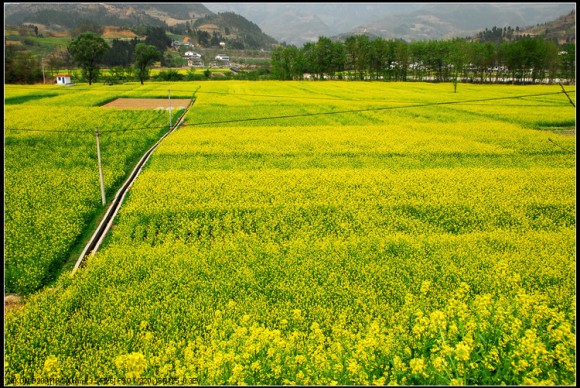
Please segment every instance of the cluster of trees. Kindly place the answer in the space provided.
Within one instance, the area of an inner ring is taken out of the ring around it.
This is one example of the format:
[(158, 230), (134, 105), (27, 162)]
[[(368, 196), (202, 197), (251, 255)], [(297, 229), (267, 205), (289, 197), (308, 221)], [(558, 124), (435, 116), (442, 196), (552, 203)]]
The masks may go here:
[[(84, 19), (71, 32), (74, 37), (65, 49), (59, 48), (41, 58), (33, 56), (31, 52), (18, 45), (7, 45), (5, 51), (5, 83), (13, 83), (30, 84), (43, 82), (47, 75), (58, 73), (66, 69), (69, 73), (76, 64), (81, 67), (83, 79), (90, 83), (94, 82), (98, 78), (100, 66), (111, 67), (122, 67), (126, 68), (135, 65), (141, 82), (148, 77), (145, 70), (139, 67), (143, 60), (143, 49), (151, 57), (153, 50), (148, 47), (155, 47), (155, 58), (148, 60), (147, 67), (151, 65), (154, 60), (159, 60), (164, 65), (173, 65), (171, 56), (166, 57), (162, 55), (171, 45), (172, 41), (167, 35), (164, 28), (160, 27), (150, 26), (145, 29), (146, 38), (142, 40), (137, 38), (126, 40), (114, 39), (110, 45), (101, 36), (103, 28), (97, 23)], [(140, 53), (137, 49), (140, 45), (146, 46), (147, 50), (142, 48)]]
[[(33, 31), (34, 35), (34, 36), (39, 37), (39, 30), (37, 26), (32, 24), (27, 24), (29, 25), (23, 25), (21, 30), (25, 35), (26, 33), (26, 29), (31, 30), (30, 34), (31, 36)], [(41, 34), (40, 34), (41, 36), (43, 35)]]
[(44, 9), (33, 12), (26, 10), (12, 14), (6, 21), (8, 24), (17, 25), (25, 22), (28, 20), (33, 20), (37, 23), (49, 26), (59, 26), (69, 30), (75, 28), (84, 21), (89, 20), (96, 24), (103, 26), (113, 26), (126, 27), (131, 25), (167, 27), (166, 23), (156, 18), (143, 13), (127, 18), (115, 15), (102, 6), (87, 10), (75, 9), (74, 4), (61, 3), (63, 4), (55, 3), (51, 5), (55, 8), (53, 9)]
[(136, 45), (144, 42), (136, 37), (130, 40), (114, 39), (112, 40), (110, 49), (104, 54), (102, 63), (106, 66), (111, 67), (121, 66), (122, 67), (130, 66), (134, 61), (134, 57), (135, 49)]
[[(123, 67), (130, 66), (135, 62), (135, 51), (138, 44), (143, 43), (150, 46), (153, 46), (161, 53), (165, 52), (171, 45), (172, 41), (166, 34), (164, 29), (160, 27), (150, 27), (145, 30), (146, 37), (144, 41), (136, 37), (130, 40), (113, 39), (110, 48), (104, 55), (101, 62), (108, 67), (112, 67), (119, 66)], [(160, 56), (160, 59), (163, 65), (165, 58)]]
[(98, 23), (93, 20), (89, 19), (81, 19), (74, 27), (70, 29), (70, 34), (74, 37), (79, 35), (85, 32), (93, 32), (100, 35), (104, 33), (104, 27)]
[(499, 44), (506, 40), (509, 41), (513, 39), (515, 34), (519, 34), (519, 26), (515, 30), (510, 26), (504, 27), (503, 29), (498, 27), (494, 26), (491, 30), (487, 28), (483, 31), (476, 35), (476, 39), (481, 42), (490, 42), (494, 43)]
[(307, 43), (301, 49), (295, 46), (277, 47), (273, 52), (271, 60), (271, 72), (273, 78), (281, 80), (303, 79), (305, 72), (318, 79), (380, 79), (388, 81), (430, 80), (437, 81), (497, 82), (532, 83), (547, 79), (552, 80), (558, 78), (570, 82), (575, 81), (575, 44), (566, 44), (560, 47), (555, 43), (541, 38), (525, 38), (514, 41), (505, 41), (499, 44), (488, 42), (470, 41), (458, 38), (445, 41), (417, 41), (408, 43), (401, 40), (372, 39), (365, 35), (358, 35), (347, 38), (344, 43), (320, 36), (317, 42)]
[[(70, 42), (67, 49), (74, 61), (81, 67), (83, 77), (90, 85), (98, 78), (100, 70), (100, 65), (103, 61), (104, 55), (112, 49), (105, 40), (100, 36), (92, 32), (87, 32), (81, 34)], [(144, 43), (136, 43), (134, 47), (134, 68), (142, 85), (148, 77), (150, 68), (154, 60), (159, 60), (162, 54), (155, 45), (151, 45)]]
[[(534, 83), (538, 81), (559, 79), (564, 82), (575, 82), (575, 43), (569, 43), (559, 46), (549, 39), (525, 37), (514, 41), (495, 43), (482, 38), (488, 35), (510, 34), (511, 29), (492, 29), (489, 34), (483, 33), (480, 40), (473, 41), (457, 38), (445, 41), (417, 41), (408, 43), (402, 40), (372, 39), (365, 35), (352, 36), (342, 42), (320, 37), (317, 42), (306, 43), (301, 49), (294, 46), (279, 46), (273, 51), (270, 62), (268, 78), (282, 80), (303, 79), (306, 74), (318, 79), (346, 79), (400, 81), (434, 81), (453, 82), (456, 87), (458, 82), (493, 82)], [(141, 83), (148, 78), (149, 69), (154, 61), (160, 60), (162, 64), (173, 66), (175, 60), (165, 51), (172, 43), (162, 27), (148, 27), (146, 40), (113, 40), (110, 46), (99, 34), (90, 31), (81, 33), (73, 39), (66, 49), (57, 50), (40, 60), (16, 45), (8, 45), (5, 49), (5, 83), (34, 83), (43, 81), (45, 71), (52, 73), (78, 65), (82, 71), (83, 79), (91, 84), (98, 78), (100, 65), (112, 68), (133, 68)], [(91, 27), (91, 23), (83, 23), (84, 27)]]
[(18, 83), (27, 84), (31, 84), (43, 81), (42, 65), (40, 60), (34, 57), (26, 50), (16, 45), (5, 45), (5, 70), (4, 75), (5, 83), (10, 84)]

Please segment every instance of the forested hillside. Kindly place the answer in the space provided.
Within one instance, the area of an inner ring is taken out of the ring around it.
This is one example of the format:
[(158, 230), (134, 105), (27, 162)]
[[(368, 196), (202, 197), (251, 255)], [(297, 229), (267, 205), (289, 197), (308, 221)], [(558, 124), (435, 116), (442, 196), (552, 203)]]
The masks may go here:
[(538, 24), (536, 26), (524, 28), (508, 26), (502, 28), (495, 26), (490, 29), (488, 28), (477, 34), (472, 39), (484, 42), (501, 43), (505, 41), (513, 41), (527, 37), (540, 37), (558, 44), (575, 43), (575, 29), (576, 25), (575, 18), (575, 12), (573, 11), (557, 19), (546, 23)]
[(263, 33), (258, 26), (239, 15), (232, 12), (223, 12), (216, 15), (208, 15), (195, 21), (188, 32), (197, 39), (200, 45), (213, 45), (218, 44), (223, 41), (229, 47), (237, 49), (257, 49), (271, 46), (277, 43), (275, 39)]
[(147, 4), (125, 3), (16, 3), (5, 5), (5, 24), (16, 25), (30, 23), (39, 23), (46, 26), (72, 28), (82, 20), (87, 19), (101, 25), (121, 26), (131, 28), (138, 26), (162, 26), (166, 27), (173, 24), (177, 21), (184, 21), (203, 16), (213, 13), (201, 4), (188, 3), (178, 4), (151, 3)]
[[(114, 69), (116, 74), (130, 74), (135, 61), (135, 46), (140, 43), (155, 46), (161, 54), (157, 63), (163, 67), (186, 67), (188, 62), (184, 56), (185, 50), (180, 50), (179, 44), (190, 44), (198, 50), (210, 50), (201, 54), (208, 66), (216, 55), (212, 50), (220, 50), (225, 46), (231, 50), (271, 50), (276, 41), (263, 33), (257, 25), (231, 12), (216, 15), (200, 4), (172, 4), (150, 3), (146, 4), (124, 3), (72, 3), (66, 4), (48, 3), (5, 4), (5, 83), (32, 83), (52, 81), (51, 77), (62, 71), (71, 73), (77, 66), (67, 48), (72, 39), (84, 32), (93, 32), (103, 37), (110, 47), (98, 65), (107, 68), (119, 67), (123, 69)], [(118, 79), (128, 79), (123, 75)]]
[(550, 82), (575, 82), (575, 11), (553, 21), (526, 28), (517, 26), (489, 27), (469, 37), (462, 38), (407, 41), (400, 38), (383, 38), (370, 32), (334, 38), (320, 36), (316, 42), (309, 42), (300, 47), (283, 44), (276, 48), (276, 40), (262, 32), (258, 25), (233, 12), (222, 12), (215, 14), (200, 4), (144, 4), (138, 7), (129, 3), (84, 3), (71, 5), (38, 3), (6, 6), (5, 35), (5, 73), (7, 83), (31, 83), (45, 81), (45, 71), (53, 74), (64, 69), (71, 71), (75, 65), (66, 49), (70, 40), (82, 32), (91, 31), (103, 36), (111, 46), (100, 64), (106, 67), (122, 67), (125, 73), (133, 66), (135, 45), (142, 43), (155, 46), (162, 54), (159, 64), (165, 67), (182, 67), (188, 64), (183, 54), (192, 47), (201, 52), (206, 68), (220, 50), (247, 50), (264, 51), (267, 57), (275, 48), (270, 62), (263, 66), (263, 75), (276, 79), (331, 78), (409, 81), (498, 82), (523, 83)]

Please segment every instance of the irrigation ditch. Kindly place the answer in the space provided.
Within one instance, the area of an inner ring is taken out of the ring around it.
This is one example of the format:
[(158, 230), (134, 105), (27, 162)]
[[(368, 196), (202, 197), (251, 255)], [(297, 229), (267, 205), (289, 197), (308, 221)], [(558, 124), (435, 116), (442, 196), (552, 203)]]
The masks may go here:
[(108, 232), (111, 228), (115, 217), (118, 212), (125, 197), (135, 180), (142, 170), (144, 166), (153, 152), (165, 138), (178, 128), (183, 122), (187, 113), (196, 100), (193, 97), (175, 124), (171, 126), (167, 132), (150, 148), (146, 152), (140, 159), (109, 205), (104, 215), (78, 258), (72, 271), (74, 275), (90, 257), (95, 254), (104, 240)]
[[(85, 230), (72, 249), (69, 257), (62, 265), (60, 269), (55, 271), (43, 288), (49, 287), (56, 281), (58, 274), (70, 271), (74, 260), (83, 244), (85, 245), (72, 270), (72, 275), (85, 263), (87, 259), (97, 251), (112, 226), (115, 217), (128, 191), (148, 160), (152, 153), (166, 137), (182, 125), (189, 110), (196, 101), (195, 94), (186, 105), (183, 100), (172, 100), (174, 109), (184, 109), (174, 125), (170, 123), (168, 131), (160, 137), (154, 145), (150, 147), (138, 161), (128, 177), (117, 192), (114, 198), (108, 205), (106, 209), (97, 211), (88, 222)], [(26, 302), (26, 296), (18, 293), (4, 293), (4, 315), (20, 309)], [(152, 106), (153, 100), (159, 101), (159, 99), (131, 99), (135, 100), (132, 106), (125, 101), (110, 105), (111, 108), (130, 109), (167, 109), (162, 107)], [(95, 229), (91, 237), (87, 241), (87, 237), (92, 229)], [(168, 109), (173, 109), (171, 104)]]

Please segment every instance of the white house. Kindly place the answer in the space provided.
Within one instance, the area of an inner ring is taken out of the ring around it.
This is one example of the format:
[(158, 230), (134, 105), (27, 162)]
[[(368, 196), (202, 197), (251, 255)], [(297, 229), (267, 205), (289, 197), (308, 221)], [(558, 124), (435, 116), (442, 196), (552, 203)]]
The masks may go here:
[(192, 57), (194, 58), (189, 58), (187, 59), (188, 63), (188, 66), (193, 67), (204, 67), (204, 63), (201, 59), (201, 57), (197, 58), (198, 57)]
[(215, 60), (226, 62), (229, 62), (230, 59), (229, 56), (228, 56), (224, 54), (218, 54), (217, 56), (216, 54)]
[(191, 51), (186, 51), (183, 56), (187, 60), (188, 64), (188, 66), (199, 67), (203, 67), (202, 56), (201, 54)]
[(71, 84), (71, 75), (69, 74), (57, 74), (55, 78), (55, 83), (60, 85), (64, 85)]
[(188, 51), (184, 53), (185, 58), (186, 57), (193, 58), (201, 58), (201, 54), (192, 51)]
[(194, 46), (192, 43), (188, 42), (172, 41), (172, 47), (177, 48), (178, 48), (181, 46), (189, 47), (193, 48)]

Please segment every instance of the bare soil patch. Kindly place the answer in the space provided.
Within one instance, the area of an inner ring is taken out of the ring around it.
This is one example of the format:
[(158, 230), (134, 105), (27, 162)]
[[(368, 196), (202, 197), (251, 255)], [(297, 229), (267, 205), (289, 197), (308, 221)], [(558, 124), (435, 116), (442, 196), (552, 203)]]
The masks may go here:
[(144, 98), (120, 98), (101, 106), (106, 108), (129, 109), (169, 109), (169, 104), (171, 104), (171, 109), (187, 108), (191, 101), (191, 99), (173, 99), (169, 102), (169, 99), (151, 98), (150, 99)]
[(118, 27), (112, 26), (106, 26), (104, 27), (103, 36), (106, 38), (132, 38), (137, 36), (135, 33), (129, 30)]
[(52, 31), (46, 34), (49, 36), (52, 37), (69, 37), (70, 35), (70, 33), (66, 32)]
[(555, 131), (553, 132), (557, 133), (564, 135), (571, 136), (576, 136), (576, 129), (575, 127), (571, 127), (571, 128), (564, 129), (559, 131)]
[(5, 315), (10, 312), (18, 309), (23, 306), (23, 302), (22, 297), (16, 294), (7, 294), (6, 296), (5, 294), (4, 307), (4, 311)]
[(568, 136), (576, 136), (576, 127), (542, 127), (544, 128), (540, 128), (540, 129), (549, 131), (558, 134)]

